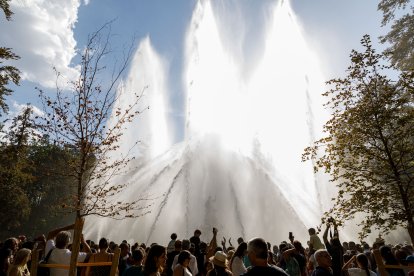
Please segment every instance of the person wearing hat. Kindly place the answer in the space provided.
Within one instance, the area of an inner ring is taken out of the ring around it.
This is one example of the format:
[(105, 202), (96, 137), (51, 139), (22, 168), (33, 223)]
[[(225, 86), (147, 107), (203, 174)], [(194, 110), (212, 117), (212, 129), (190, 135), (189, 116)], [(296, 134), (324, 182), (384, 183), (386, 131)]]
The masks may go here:
[(223, 275), (226, 276), (233, 275), (231, 271), (227, 269), (228, 265), (227, 255), (223, 252), (221, 251), (217, 251), (214, 256), (210, 258), (213, 264), (213, 269), (209, 270), (206, 276), (219, 276)]
[(241, 275), (250, 276), (262, 275), (265, 276), (289, 276), (286, 272), (276, 266), (272, 266), (268, 264), (268, 248), (266, 242), (261, 238), (254, 238), (248, 242), (247, 249), (247, 254), (252, 266), (248, 270), (245, 274)]

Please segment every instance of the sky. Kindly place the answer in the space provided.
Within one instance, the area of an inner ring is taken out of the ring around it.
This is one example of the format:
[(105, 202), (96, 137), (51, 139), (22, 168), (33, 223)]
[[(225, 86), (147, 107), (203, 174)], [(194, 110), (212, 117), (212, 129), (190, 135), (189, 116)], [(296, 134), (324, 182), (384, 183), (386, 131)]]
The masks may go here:
[[(178, 120), (182, 117), (184, 102), (183, 98), (182, 73), (185, 37), (197, 0), (120, 0), (11, 0), (11, 8), (14, 13), (12, 21), (6, 21), (3, 15), (0, 19), (0, 45), (12, 48), (22, 59), (12, 63), (22, 71), (22, 81), (19, 87), (12, 86), (14, 93), (7, 100), (13, 114), (23, 104), (30, 103), (39, 107), (38, 95), (34, 87), (39, 87), (51, 93), (55, 90), (55, 78), (54, 68), (69, 79), (77, 76), (78, 60), (77, 52), (84, 47), (88, 35), (112, 19), (112, 47), (120, 53), (124, 46), (133, 42), (136, 48), (140, 40), (148, 36), (155, 50), (167, 61), (168, 67), (171, 107), (171, 116)], [(301, 24), (303, 33), (310, 47), (315, 50), (320, 58), (323, 72), (327, 79), (343, 75), (349, 63), (350, 50), (360, 48), (359, 42), (364, 34), (370, 34), (378, 49), (382, 49), (384, 45), (377, 45), (378, 36), (385, 33), (386, 29), (380, 26), (381, 13), (377, 11), (377, 1), (345, 0), (291, 0), (291, 4)], [(239, 16), (229, 16), (228, 22), (231, 26), (233, 20), (246, 20), (246, 35), (251, 45), (260, 51), (260, 47), (255, 47), (255, 42), (260, 40), (260, 30), (266, 20), (270, 8), (277, 0), (212, 0), (213, 6), (217, 11), (230, 10)]]

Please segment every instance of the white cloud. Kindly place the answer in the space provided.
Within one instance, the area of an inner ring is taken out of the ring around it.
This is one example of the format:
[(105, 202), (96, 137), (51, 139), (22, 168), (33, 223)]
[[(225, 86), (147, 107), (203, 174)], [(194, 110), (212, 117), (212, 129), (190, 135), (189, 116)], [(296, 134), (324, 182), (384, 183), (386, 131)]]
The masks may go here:
[(90, 2), (90, 0), (84, 0), (84, 5), (88, 5)]
[(6, 21), (3, 15), (0, 19), (0, 36), (1, 46), (10, 47), (21, 59), (12, 63), (21, 70), (23, 79), (36, 82), (46, 87), (55, 87), (56, 76), (53, 67), (67, 79), (73, 79), (77, 75), (78, 69), (70, 65), (72, 59), (76, 54), (75, 50), (76, 44), (73, 32), (74, 25), (77, 20), (77, 16), (80, 0), (11, 0), (11, 9), (14, 13), (11, 21)]

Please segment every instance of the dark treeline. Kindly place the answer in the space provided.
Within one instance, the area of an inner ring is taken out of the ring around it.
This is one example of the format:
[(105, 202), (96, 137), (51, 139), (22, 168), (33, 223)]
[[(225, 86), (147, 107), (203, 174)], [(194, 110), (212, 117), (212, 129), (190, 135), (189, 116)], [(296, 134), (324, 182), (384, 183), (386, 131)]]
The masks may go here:
[(27, 107), (18, 116), (13, 119), (8, 127), (2, 127), (1, 132), (2, 139), (0, 143), (0, 196), (0, 238), (3, 239), (19, 232), (33, 236), (39, 233), (46, 232), (52, 227), (74, 221), (74, 215), (65, 213), (65, 202), (70, 199), (65, 196), (73, 193), (74, 186), (71, 177), (67, 175), (65, 170), (67, 162), (77, 154), (69, 148), (63, 148), (52, 144), (47, 137), (37, 137), (31, 108)]

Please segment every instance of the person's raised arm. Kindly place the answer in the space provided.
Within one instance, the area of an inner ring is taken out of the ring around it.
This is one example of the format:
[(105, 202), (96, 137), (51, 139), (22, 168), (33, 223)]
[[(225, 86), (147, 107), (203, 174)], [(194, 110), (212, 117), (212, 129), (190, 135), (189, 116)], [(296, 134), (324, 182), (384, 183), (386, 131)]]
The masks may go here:
[(289, 232), (289, 236), (288, 237), (291, 244), (292, 246), (294, 241), (294, 236), (292, 232)]
[(334, 220), (334, 236), (335, 236), (339, 239), (337, 240), (341, 240), (339, 238), (339, 235), (338, 226)]
[(206, 259), (208, 259), (214, 255), (216, 253), (214, 252), (217, 247), (217, 234), (218, 230), (215, 228), (213, 228), (213, 236), (209, 244), (206, 254)]
[(224, 251), (227, 255), (226, 241), (227, 242), (225, 237), (223, 237), (223, 239), (221, 243), (223, 248), (223, 253)]
[(72, 225), (68, 225), (60, 228), (55, 229), (50, 231), (47, 236), (47, 240), (51, 240), (55, 238), (58, 233), (62, 231), (66, 231), (69, 230), (74, 229), (75, 225), (76, 224), (70, 224)]
[(326, 228), (323, 235), (323, 240), (325, 244), (329, 243), (327, 238), (328, 234), (328, 230), (330, 229), (330, 225), (329, 221), (326, 225)]
[(352, 258), (349, 259), (347, 263), (343, 265), (342, 270), (344, 270), (344, 271), (348, 269), (354, 261), (356, 259), (356, 255), (353, 255)]
[(294, 248), (290, 248), (292, 249), (285, 250), (282, 254), (283, 259), (286, 261), (288, 260), (293, 253), (295, 253), (296, 249)]
[(89, 244), (85, 241), (84, 236), (82, 233), (81, 238), (81, 242), (83, 249), (84, 252), (90, 254), (92, 254), (91, 248), (90, 248)]

